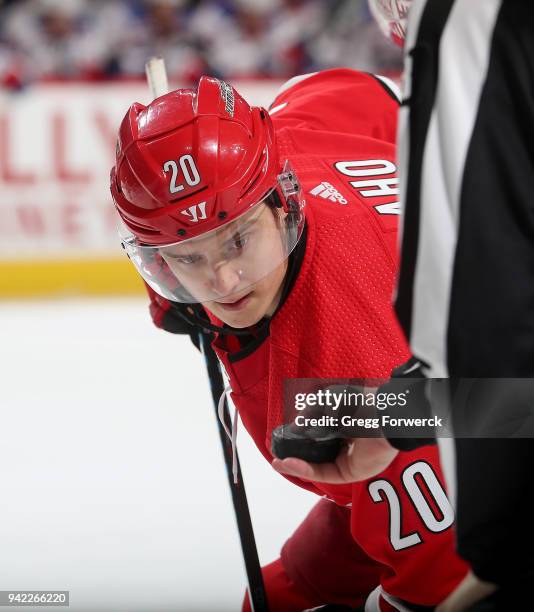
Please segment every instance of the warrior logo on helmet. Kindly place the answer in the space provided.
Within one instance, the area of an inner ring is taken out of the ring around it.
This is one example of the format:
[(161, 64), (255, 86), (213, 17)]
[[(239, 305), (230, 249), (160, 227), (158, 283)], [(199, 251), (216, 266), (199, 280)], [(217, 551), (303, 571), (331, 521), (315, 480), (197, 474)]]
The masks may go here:
[(181, 214), (189, 217), (195, 223), (199, 221), (199, 220), (203, 220), (207, 218), (206, 213), (206, 202), (200, 202), (198, 205), (196, 204), (190, 207), (186, 210), (181, 211)]

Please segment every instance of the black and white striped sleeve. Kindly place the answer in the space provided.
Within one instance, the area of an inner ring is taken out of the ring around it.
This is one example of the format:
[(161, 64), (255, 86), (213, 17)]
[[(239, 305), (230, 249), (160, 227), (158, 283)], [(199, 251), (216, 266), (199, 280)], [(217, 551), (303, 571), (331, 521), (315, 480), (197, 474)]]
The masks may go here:
[[(406, 53), (407, 82), (401, 114), (399, 156), (403, 215), (401, 267), (396, 299), (396, 310), (414, 355), (428, 365), (427, 376), (461, 378), (534, 377), (534, 9), (531, 2), (520, 0), (414, 0), (410, 15)], [(439, 440), (442, 462), (451, 495), (457, 506), (459, 549), (480, 577), (502, 584), (534, 570), (534, 537), (530, 523), (534, 504), (534, 440), (464, 440)]]

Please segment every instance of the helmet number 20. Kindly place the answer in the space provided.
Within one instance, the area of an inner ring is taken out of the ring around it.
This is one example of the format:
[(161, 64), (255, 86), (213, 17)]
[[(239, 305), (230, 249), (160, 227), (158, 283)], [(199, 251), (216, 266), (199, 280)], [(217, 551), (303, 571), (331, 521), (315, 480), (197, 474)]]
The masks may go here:
[(180, 170), (188, 186), (194, 186), (200, 183), (201, 178), (192, 155), (186, 154), (179, 158), (178, 163), (174, 160), (169, 160), (163, 163), (163, 171), (166, 175), (170, 170), (172, 173), (169, 184), (169, 192), (172, 194), (179, 192), (185, 188), (183, 183), (177, 184)]

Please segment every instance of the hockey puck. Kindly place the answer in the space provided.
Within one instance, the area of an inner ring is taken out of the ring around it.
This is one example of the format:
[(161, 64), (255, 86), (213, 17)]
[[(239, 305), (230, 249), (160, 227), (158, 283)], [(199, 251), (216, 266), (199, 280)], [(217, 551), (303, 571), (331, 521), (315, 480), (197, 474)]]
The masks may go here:
[(291, 424), (285, 424), (272, 431), (271, 449), (274, 456), (280, 459), (291, 457), (299, 458), (311, 463), (327, 463), (335, 460), (344, 443), (344, 439), (339, 436), (339, 432), (320, 427), (313, 428), (303, 431)]

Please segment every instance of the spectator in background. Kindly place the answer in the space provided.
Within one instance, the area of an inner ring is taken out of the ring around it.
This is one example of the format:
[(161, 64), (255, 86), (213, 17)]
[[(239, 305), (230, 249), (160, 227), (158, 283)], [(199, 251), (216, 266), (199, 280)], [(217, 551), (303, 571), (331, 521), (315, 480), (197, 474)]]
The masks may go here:
[(160, 55), (165, 58), (170, 78), (181, 85), (196, 82), (201, 72), (227, 79), (242, 77), (267, 77), (284, 78), (333, 66), (347, 66), (384, 74), (400, 71), (401, 59), (400, 52), (383, 40), (370, 16), (363, 0), (43, 0), (18, 0), (0, 6), (0, 82), (14, 86), (46, 78), (86, 78), (144, 77), (144, 63), (149, 55)]
[(14, 60), (11, 65), (16, 65), (20, 73), (17, 78), (21, 81), (49, 78), (92, 78), (99, 73), (102, 63), (102, 51), (92, 39), (90, 28), (90, 6), (83, 0), (71, 0), (67, 3), (60, 0), (27, 0), (13, 5), (7, 10), (3, 31), (4, 38), (10, 49)]
[[(270, 54), (270, 74), (277, 76), (288, 77), (317, 69), (317, 64), (312, 63), (309, 53), (309, 43), (317, 38), (325, 27), (328, 8), (335, 8), (340, 2), (320, 2), (316, 0), (282, 0), (280, 9), (274, 12), (268, 34)], [(346, 65), (346, 61), (342, 61), (332, 65)]]
[(348, 2), (337, 2), (335, 10), (331, 10), (323, 23), (318, 36), (310, 39), (308, 49), (312, 63), (318, 68), (326, 68), (335, 65), (340, 65), (392, 77), (398, 77), (402, 71), (403, 59), (400, 49), (383, 36), (371, 15), (368, 8), (367, 0), (352, 0)]
[(278, 3), (261, 0), (235, 0), (234, 5), (234, 12), (230, 19), (225, 20), (225, 27), (212, 36), (207, 45), (207, 55), (212, 74), (224, 77), (260, 77), (269, 75), (270, 56), (272, 50), (269, 44), (268, 34), (272, 11), (276, 9)]
[(0, 87), (15, 90), (22, 87), (22, 61), (17, 51), (10, 46), (0, 33)]
[[(198, 41), (205, 48), (210, 44), (215, 34), (226, 36), (225, 31), (231, 28), (232, 24), (234, 9), (234, 3), (229, 0), (225, 2), (221, 0), (192, 0), (186, 8), (188, 16), (188, 30)], [(273, 4), (277, 3), (273, 0)]]
[(226, 16), (224, 27), (217, 31), (217, 37), (206, 37), (209, 63), (213, 73), (226, 78), (245, 77), (261, 77), (265, 76), (285, 78), (314, 70), (315, 66), (311, 64), (307, 46), (310, 40), (319, 34), (324, 24), (327, 5), (336, 6), (339, 2), (320, 2), (316, 0), (233, 0), (233, 11)]
[(123, 31), (116, 42), (113, 56), (117, 73), (128, 76), (143, 75), (145, 63), (148, 57), (156, 55), (165, 58), (168, 75), (172, 79), (187, 83), (196, 81), (205, 70), (206, 66), (198, 40), (188, 32), (183, 0), (143, 0), (139, 6), (140, 10), (131, 28)]

